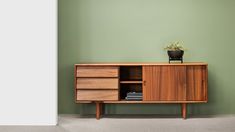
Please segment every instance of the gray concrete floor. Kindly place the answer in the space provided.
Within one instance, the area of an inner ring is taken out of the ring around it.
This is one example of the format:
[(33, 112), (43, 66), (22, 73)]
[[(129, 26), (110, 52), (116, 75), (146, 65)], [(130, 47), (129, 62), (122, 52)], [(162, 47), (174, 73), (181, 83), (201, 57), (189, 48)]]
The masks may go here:
[(217, 116), (190, 117), (186, 121), (179, 117), (159, 116), (150, 116), (152, 115), (144, 116), (127, 116), (123, 115), (119, 116), (106, 116), (99, 120), (95, 120), (94, 116), (90, 117), (81, 117), (73, 115), (60, 115), (59, 122), (58, 126), (0, 126), (0, 132), (133, 132), (131, 131), (138, 132), (235, 132), (235, 115)]

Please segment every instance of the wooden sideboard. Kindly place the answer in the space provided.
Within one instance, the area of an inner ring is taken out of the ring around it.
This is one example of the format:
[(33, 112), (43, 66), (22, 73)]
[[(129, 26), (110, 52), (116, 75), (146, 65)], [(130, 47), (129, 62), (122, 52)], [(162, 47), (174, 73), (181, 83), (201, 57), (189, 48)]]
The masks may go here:
[[(141, 104), (148, 103), (172, 103), (181, 104), (182, 116), (185, 120), (187, 113), (187, 103), (206, 103), (208, 99), (207, 94), (207, 78), (208, 80), (207, 63), (193, 62), (195, 63), (171, 63), (173, 64), (165, 63), (87, 63), (75, 64), (74, 70), (75, 80), (75, 99), (76, 103), (96, 103), (96, 118), (99, 119), (102, 112), (102, 105), (106, 103), (114, 103), (133, 104), (137, 103)], [(126, 100), (125, 98), (128, 92), (135, 92), (142, 93), (142, 100), (135, 101), (131, 100)]]

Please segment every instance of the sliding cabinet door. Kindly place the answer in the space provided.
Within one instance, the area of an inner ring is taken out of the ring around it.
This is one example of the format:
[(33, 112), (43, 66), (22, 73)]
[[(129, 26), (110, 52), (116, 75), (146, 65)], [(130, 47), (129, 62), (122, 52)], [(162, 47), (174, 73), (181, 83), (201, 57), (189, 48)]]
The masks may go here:
[(185, 101), (186, 99), (186, 66), (166, 65), (162, 66), (143, 66), (143, 100), (146, 101)]
[(207, 66), (187, 66), (187, 100), (190, 101), (207, 101)]

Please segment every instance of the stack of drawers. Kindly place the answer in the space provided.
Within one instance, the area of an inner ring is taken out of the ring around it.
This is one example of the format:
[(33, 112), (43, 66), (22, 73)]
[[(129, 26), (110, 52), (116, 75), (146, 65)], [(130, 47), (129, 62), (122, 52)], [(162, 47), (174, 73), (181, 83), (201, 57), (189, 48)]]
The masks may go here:
[(119, 67), (114, 67), (104, 66), (100, 67), (96, 66), (85, 67), (81, 66), (77, 66), (75, 67), (76, 77), (75, 83), (76, 87), (76, 100), (79, 101), (105, 101), (110, 100), (115, 101), (119, 100)]

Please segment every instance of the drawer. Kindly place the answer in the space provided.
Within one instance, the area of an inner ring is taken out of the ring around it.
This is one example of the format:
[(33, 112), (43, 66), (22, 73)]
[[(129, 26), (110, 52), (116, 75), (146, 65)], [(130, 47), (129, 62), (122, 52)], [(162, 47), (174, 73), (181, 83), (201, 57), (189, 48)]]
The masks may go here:
[(105, 101), (110, 100), (117, 101), (118, 99), (118, 90), (77, 90), (77, 100), (82, 101)]
[(100, 67), (84, 67), (78, 66), (76, 70), (76, 76), (79, 77), (118, 77), (119, 75), (119, 67), (104, 67), (106, 66)]
[(118, 89), (119, 83), (119, 79), (117, 78), (77, 78), (77, 82), (76, 86), (77, 84), (76, 88), (79, 89)]

